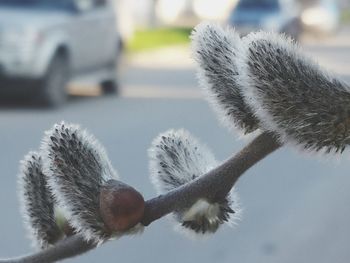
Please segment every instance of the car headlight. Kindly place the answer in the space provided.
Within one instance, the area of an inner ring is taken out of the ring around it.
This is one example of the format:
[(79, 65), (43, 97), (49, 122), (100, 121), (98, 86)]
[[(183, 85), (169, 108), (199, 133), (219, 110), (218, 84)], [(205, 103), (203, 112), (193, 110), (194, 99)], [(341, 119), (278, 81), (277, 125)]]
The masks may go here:
[(2, 51), (7, 54), (8, 59), (17, 63), (27, 63), (31, 61), (35, 56), (36, 50), (40, 45), (44, 36), (37, 30), (29, 28), (6, 28), (2, 33), (0, 47)]
[(10, 29), (5, 29), (2, 36), (6, 43), (10, 44), (14, 46), (25, 46), (39, 44), (43, 37), (42, 33), (35, 29), (31, 28), (8, 28)]

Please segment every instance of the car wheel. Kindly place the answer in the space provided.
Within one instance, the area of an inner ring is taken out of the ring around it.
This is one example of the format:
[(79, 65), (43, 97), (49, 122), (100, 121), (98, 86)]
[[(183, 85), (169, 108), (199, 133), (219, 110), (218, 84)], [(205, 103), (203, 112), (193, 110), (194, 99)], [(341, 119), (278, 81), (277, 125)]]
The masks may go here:
[(117, 94), (119, 93), (119, 89), (118, 84), (116, 80), (106, 80), (108, 81), (103, 81), (101, 84), (101, 86), (103, 94), (107, 95), (112, 94)]
[(52, 60), (49, 66), (46, 74), (42, 81), (41, 81), (39, 98), (39, 102), (45, 106), (52, 107), (57, 107), (63, 105), (67, 99), (67, 95), (66, 88), (69, 78), (70, 74), (69, 69), (69, 65), (67, 57), (63, 55), (56, 55)]
[(100, 83), (100, 86), (104, 95), (118, 95), (119, 93), (119, 89), (118, 76), (117, 78), (118, 73), (118, 69), (120, 57), (121, 52), (117, 52), (117, 54), (115, 58), (108, 67), (107, 70), (109, 73), (109, 77), (104, 80)]

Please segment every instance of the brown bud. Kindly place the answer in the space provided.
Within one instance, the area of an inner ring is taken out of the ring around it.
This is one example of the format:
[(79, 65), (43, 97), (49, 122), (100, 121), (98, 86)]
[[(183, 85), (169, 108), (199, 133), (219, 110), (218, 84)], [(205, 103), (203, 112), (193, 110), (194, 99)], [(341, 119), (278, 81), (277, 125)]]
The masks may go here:
[(116, 180), (110, 180), (101, 188), (100, 197), (100, 212), (106, 226), (110, 231), (114, 232), (119, 231), (125, 231), (131, 228), (141, 221), (144, 213), (145, 203), (142, 195), (132, 187), (121, 182)]

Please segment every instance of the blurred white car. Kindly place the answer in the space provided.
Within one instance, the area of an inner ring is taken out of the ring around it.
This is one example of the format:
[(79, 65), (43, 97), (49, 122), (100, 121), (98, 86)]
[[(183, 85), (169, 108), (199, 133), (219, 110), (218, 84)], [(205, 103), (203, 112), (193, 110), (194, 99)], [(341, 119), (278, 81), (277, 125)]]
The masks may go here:
[(301, 27), (299, 17), (299, 5), (295, 1), (289, 0), (240, 0), (232, 11), (228, 20), (229, 24), (234, 27), (243, 35), (249, 34), (250, 32), (259, 30), (270, 31), (281, 33), (285, 33), (296, 39), (298, 39), (301, 32)]
[(120, 50), (119, 46), (120, 40), (116, 29), (115, 14), (112, 4), (106, 0), (0, 0), (0, 91), (16, 91), (22, 94), (32, 95), (37, 101), (50, 106), (58, 106), (65, 102), (67, 96), (66, 87), (68, 82), (77, 77), (88, 75), (100, 84), (105, 93), (117, 93), (116, 63)]
[(340, 18), (341, 16), (339, 7), (336, 1), (332, 0), (301, 0), (302, 9), (301, 16), (301, 20), (304, 30), (313, 32), (318, 33), (325, 33), (327, 34), (335, 32), (338, 28), (340, 24)]

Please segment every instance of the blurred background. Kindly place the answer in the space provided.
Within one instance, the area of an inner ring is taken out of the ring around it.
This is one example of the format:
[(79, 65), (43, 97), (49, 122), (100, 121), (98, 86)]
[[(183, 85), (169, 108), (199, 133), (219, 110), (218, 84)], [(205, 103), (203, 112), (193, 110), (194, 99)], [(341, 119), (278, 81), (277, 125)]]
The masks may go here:
[[(194, 64), (190, 54), (189, 35), (194, 25), (204, 20), (210, 20), (236, 28), (242, 36), (260, 29), (288, 34), (299, 42), (304, 50), (323, 66), (337, 74), (346, 81), (350, 81), (350, 2), (346, 0), (176, 0), (0, 0), (0, 163), (1, 171), (0, 197), (0, 258), (33, 252), (21, 220), (16, 190), (16, 178), (19, 160), (30, 150), (37, 150), (44, 131), (60, 120), (78, 123), (95, 134), (106, 148), (123, 181), (132, 185), (143, 193), (146, 199), (153, 197), (155, 193), (148, 178), (147, 150), (155, 135), (170, 128), (186, 128), (209, 146), (219, 159), (223, 160), (243, 147), (250, 139), (241, 139), (220, 126), (198, 87)], [(283, 148), (252, 168), (238, 183), (237, 188), (244, 208), (243, 221), (234, 229), (224, 227), (215, 235), (203, 240), (190, 240), (173, 231), (170, 223), (165, 218), (153, 224), (139, 237), (127, 237), (109, 243), (83, 256), (66, 262), (238, 262), (242, 263), (269, 262), (332, 262), (343, 263), (350, 261), (349, 237), (350, 199), (350, 179), (347, 153), (337, 160), (306, 155), (290, 148)]]

